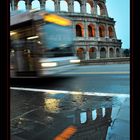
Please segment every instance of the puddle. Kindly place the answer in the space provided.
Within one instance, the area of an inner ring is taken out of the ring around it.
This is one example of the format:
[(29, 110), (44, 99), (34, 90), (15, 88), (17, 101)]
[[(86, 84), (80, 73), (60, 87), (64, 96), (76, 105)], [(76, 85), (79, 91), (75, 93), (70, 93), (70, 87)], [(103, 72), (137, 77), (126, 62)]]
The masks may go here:
[(66, 94), (62, 93), (58, 94), (50, 94), (38, 92), (34, 93), (35, 92), (21, 91), (15, 91), (11, 90), (11, 112), (12, 116), (11, 121), (11, 135), (20, 137), (27, 140), (55, 140), (56, 137), (60, 136), (61, 133), (70, 126), (75, 126), (73, 127), (77, 129), (66, 139), (75, 140), (94, 140), (92, 139), (100, 140), (102, 139), (111, 140), (111, 136), (114, 134), (108, 136), (108, 132), (118, 113), (121, 105), (124, 102), (125, 98), (116, 96), (112, 97), (106, 96), (95, 96), (79, 94)]

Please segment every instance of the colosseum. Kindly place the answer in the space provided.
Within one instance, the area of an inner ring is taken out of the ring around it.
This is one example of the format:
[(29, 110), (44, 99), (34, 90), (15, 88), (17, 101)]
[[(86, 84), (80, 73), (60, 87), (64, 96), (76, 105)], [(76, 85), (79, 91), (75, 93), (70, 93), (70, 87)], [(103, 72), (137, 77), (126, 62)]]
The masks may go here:
[(106, 5), (106, 0), (19, 0), (11, 0), (10, 7), (11, 11), (20, 10), (20, 4), (23, 4), (24, 8), (24, 10), (30, 10), (36, 7), (33, 4), (38, 3), (39, 7), (37, 8), (42, 9), (46, 9), (47, 11), (47, 7), (50, 7), (50, 3), (52, 8), (51, 10), (62, 15), (68, 16), (73, 22), (72, 23), (73, 28), (75, 35), (75, 47), (77, 55), (80, 59), (94, 59), (107, 58), (120, 57), (121, 55), (121, 44), (122, 44), (121, 40), (117, 39), (115, 28), (115, 23), (114, 19), (109, 17)]

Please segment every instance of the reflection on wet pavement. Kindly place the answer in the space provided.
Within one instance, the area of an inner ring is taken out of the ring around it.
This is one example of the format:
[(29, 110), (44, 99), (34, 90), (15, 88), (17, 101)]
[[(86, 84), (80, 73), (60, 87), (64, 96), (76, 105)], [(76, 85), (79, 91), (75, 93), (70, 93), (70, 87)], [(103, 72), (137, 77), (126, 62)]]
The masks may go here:
[[(115, 117), (119, 110), (119, 108), (125, 99), (124, 97), (112, 96), (114, 97), (108, 96), (97, 96), (78, 94), (51, 93), (47, 93), (26, 91), (21, 91), (11, 90), (11, 136), (12, 140), (16, 140), (16, 137), (19, 137), (25, 140), (67, 140), (65, 139), (74, 140), (106, 140), (108, 131), (114, 121)], [(65, 130), (71, 126), (76, 129), (71, 133), (73, 131), (69, 131), (64, 134), (64, 130)]]

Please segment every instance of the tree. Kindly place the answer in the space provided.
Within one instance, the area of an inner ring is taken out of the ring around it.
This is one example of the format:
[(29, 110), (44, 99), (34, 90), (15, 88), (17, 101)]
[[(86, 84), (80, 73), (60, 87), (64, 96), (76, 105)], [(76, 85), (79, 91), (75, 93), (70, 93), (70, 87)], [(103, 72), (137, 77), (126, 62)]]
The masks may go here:
[(124, 49), (123, 54), (125, 57), (129, 57), (130, 55), (130, 49)]

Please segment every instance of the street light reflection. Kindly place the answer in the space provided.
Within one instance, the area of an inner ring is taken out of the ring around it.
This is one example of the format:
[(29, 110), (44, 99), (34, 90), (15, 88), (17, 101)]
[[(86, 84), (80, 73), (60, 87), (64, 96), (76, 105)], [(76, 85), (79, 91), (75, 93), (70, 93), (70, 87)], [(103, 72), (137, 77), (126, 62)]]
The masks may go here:
[(83, 104), (83, 96), (81, 91), (81, 95), (78, 91), (77, 93), (79, 94), (72, 95), (73, 100), (77, 102), (75, 103), (79, 105), (79, 106)]
[(45, 97), (44, 107), (46, 111), (53, 112), (54, 113), (59, 112), (60, 108), (59, 107), (60, 100), (59, 99), (55, 99), (51, 98), (52, 99), (46, 99)]

